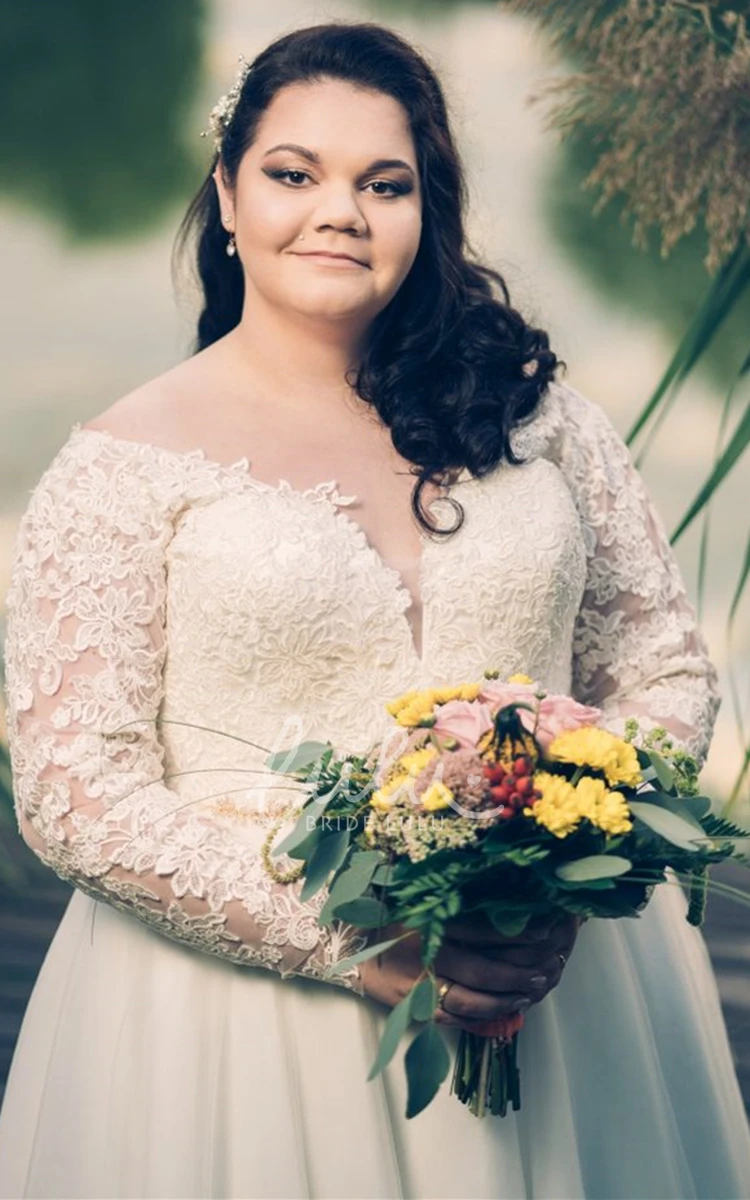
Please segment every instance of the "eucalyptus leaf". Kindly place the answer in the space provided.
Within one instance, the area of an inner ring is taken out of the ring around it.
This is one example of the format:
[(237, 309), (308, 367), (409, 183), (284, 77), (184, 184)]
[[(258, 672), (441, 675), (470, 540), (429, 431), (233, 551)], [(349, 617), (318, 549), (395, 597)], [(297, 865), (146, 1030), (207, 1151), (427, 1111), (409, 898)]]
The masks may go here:
[(615, 855), (594, 855), (562, 864), (556, 869), (555, 874), (561, 879), (569, 883), (603, 879), (619, 876), (630, 870), (633, 864), (629, 859)]
[(659, 783), (664, 788), (668, 790), (674, 786), (674, 772), (665, 759), (656, 750), (649, 750), (648, 752), (651, 763)]
[(304, 902), (309, 899), (325, 884), (332, 870), (336, 869), (342, 862), (349, 848), (351, 837), (350, 830), (342, 830), (322, 837), (319, 841), (308, 863), (303, 886), (300, 893), (300, 900)]
[(338, 905), (360, 897), (366, 890), (378, 865), (383, 861), (381, 851), (365, 851), (355, 853), (346, 869), (342, 871), (333, 884), (325, 904), (319, 916), (319, 923), (325, 924), (334, 916), (334, 911)]
[(274, 849), (275, 854), (285, 853), (292, 857), (299, 859), (306, 859), (310, 857), (323, 833), (321, 825), (314, 825), (309, 829), (309, 822), (313, 817), (313, 812), (305, 811), (301, 815), (292, 830)]
[(431, 1101), (450, 1070), (450, 1057), (444, 1040), (435, 1024), (431, 1022), (420, 1031), (411, 1043), (405, 1054), (405, 1062), (408, 1090), (406, 1118), (416, 1117)]
[(327, 968), (325, 973), (327, 976), (340, 974), (347, 970), (351, 967), (365, 961), (386, 950), (408, 935), (401, 935), (369, 946), (353, 955), (339, 961)]
[(376, 870), (372, 878), (372, 882), (380, 886), (392, 886), (395, 879), (394, 865), (388, 862), (383, 862)]
[(426, 1021), (431, 1020), (434, 1014), (437, 1002), (437, 992), (434, 980), (431, 976), (427, 976), (410, 991), (411, 1001), (410, 1014), (413, 1019), (419, 1021)]
[(265, 765), (271, 770), (291, 773), (311, 765), (320, 758), (325, 751), (332, 747), (330, 742), (323, 743), (312, 741), (305, 741), (293, 747), (270, 754), (265, 761)]
[(648, 827), (670, 843), (688, 851), (697, 852), (700, 846), (695, 842), (695, 838), (705, 838), (705, 833), (699, 822), (687, 811), (681, 815), (653, 804), (636, 801), (628, 801), (628, 806), (633, 814)]
[(383, 907), (379, 901), (370, 897), (360, 897), (337, 906), (336, 918), (363, 928), (375, 928), (381, 924), (383, 919)]
[(648, 802), (670, 811), (679, 816), (685, 815), (689, 821), (693, 818), (698, 821), (710, 813), (711, 809), (711, 802), (709, 798), (702, 796), (688, 797), (674, 796), (667, 793), (660, 792), (658, 793), (648, 793)]
[(367, 1078), (368, 1082), (375, 1078), (391, 1060), (410, 1022), (411, 993), (410, 993), (392, 1009), (386, 1021), (377, 1055)]

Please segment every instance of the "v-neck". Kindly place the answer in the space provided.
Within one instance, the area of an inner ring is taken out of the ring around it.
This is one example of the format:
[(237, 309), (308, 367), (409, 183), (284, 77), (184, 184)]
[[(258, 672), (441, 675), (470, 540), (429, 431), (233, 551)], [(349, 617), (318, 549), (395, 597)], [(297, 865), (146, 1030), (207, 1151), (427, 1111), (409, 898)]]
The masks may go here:
[[(412, 656), (420, 667), (424, 665), (428, 610), (425, 600), (425, 555), (434, 542), (419, 524), (417, 530), (420, 547), (417, 565), (417, 594), (413, 594), (400, 571), (389, 564), (375, 547), (360, 523), (340, 510), (358, 501), (357, 495), (343, 495), (338, 491), (338, 480), (323, 481), (305, 489), (295, 488), (283, 477), (275, 484), (258, 478), (253, 472), (247, 455), (231, 463), (223, 463), (208, 456), (201, 447), (180, 452), (154, 443), (119, 437), (104, 429), (84, 428), (79, 421), (71, 427), (70, 436), (96, 435), (108, 442), (168, 456), (178, 461), (199, 462), (210, 468), (245, 478), (252, 487), (268, 493), (291, 496), (306, 500), (322, 500), (331, 506), (340, 525), (355, 542), (359, 551), (367, 554), (373, 564), (390, 579), (399, 602), (401, 618), (407, 627)], [(463, 468), (455, 480), (432, 497), (427, 507), (448, 497), (456, 484), (472, 478), (467, 469)], [(418, 607), (420, 612), (419, 631), (414, 624), (408, 613)]]

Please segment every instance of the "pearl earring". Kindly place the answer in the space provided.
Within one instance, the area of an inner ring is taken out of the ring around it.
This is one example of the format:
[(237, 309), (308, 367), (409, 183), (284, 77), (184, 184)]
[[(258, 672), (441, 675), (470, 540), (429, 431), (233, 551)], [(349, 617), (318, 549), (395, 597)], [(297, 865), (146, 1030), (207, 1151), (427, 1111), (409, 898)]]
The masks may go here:
[(236, 255), (236, 244), (234, 234), (231, 234), (227, 243), (226, 248), (226, 252), (229, 257)]

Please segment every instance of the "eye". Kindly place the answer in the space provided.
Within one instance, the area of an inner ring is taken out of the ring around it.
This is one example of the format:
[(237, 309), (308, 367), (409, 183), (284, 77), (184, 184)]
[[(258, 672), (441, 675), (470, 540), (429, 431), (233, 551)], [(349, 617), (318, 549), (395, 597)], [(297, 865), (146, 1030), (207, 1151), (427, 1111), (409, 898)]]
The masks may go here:
[[(305, 178), (309, 178), (309, 175), (305, 171), (290, 169), (281, 169), (266, 172), (273, 178), (278, 179), (294, 176)], [(297, 183), (287, 183), (286, 186), (296, 187)]]
[[(271, 177), (283, 181), (285, 186), (299, 188), (302, 180), (311, 178), (307, 172), (297, 169), (287, 169), (268, 170), (266, 173)], [(390, 191), (376, 191), (372, 194), (387, 199), (406, 194), (411, 190), (410, 186), (392, 181), (384, 180), (374, 180), (365, 186), (376, 188), (386, 188)]]
[(390, 192), (375, 192), (376, 195), (388, 198), (408, 193), (411, 189), (407, 186), (393, 181), (381, 180), (375, 180), (366, 186), (379, 187), (386, 187), (392, 189)]

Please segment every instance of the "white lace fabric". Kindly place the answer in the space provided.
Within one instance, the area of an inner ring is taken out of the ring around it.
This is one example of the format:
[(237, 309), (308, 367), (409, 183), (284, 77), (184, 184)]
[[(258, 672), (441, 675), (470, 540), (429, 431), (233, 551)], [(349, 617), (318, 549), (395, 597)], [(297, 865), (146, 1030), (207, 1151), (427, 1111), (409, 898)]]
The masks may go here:
[(389, 729), (384, 703), (408, 688), (478, 678), (487, 665), (506, 673), (521, 670), (604, 710), (606, 725), (617, 730), (629, 714), (665, 727), (702, 761), (707, 751), (719, 702), (716, 678), (671, 549), (626, 448), (601, 409), (566, 385), (554, 384), (539, 412), (515, 437), (526, 464), (453, 485), (467, 515), (461, 532), (445, 542), (425, 540), (421, 566), (423, 645), (418, 654), (408, 618), (410, 595), (341, 506), (348, 503), (329, 483), (303, 492), (254, 480), (246, 459), (228, 466), (76, 426), (34, 489), (18, 530), (7, 609), (6, 700), (17, 818), (23, 839), (50, 868), (83, 892), (141, 920), (173, 940), (236, 963), (310, 977), (363, 994), (359, 968), (329, 977), (327, 968), (366, 945), (366, 935), (340, 920), (324, 930), (316, 922), (328, 890), (303, 903), (300, 884), (270, 880), (259, 855), (271, 815), (301, 794), (261, 769), (265, 753), (311, 737), (361, 751)]

